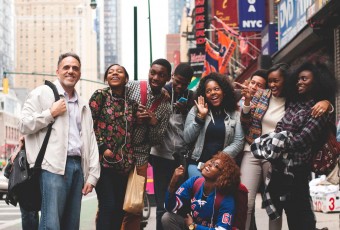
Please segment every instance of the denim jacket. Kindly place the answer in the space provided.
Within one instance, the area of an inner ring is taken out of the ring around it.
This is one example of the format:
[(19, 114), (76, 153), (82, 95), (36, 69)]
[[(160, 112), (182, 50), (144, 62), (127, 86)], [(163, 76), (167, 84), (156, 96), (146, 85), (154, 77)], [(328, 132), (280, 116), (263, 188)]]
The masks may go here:
[[(197, 113), (197, 108), (194, 106), (190, 111), (186, 119), (184, 130), (184, 139), (187, 144), (195, 143), (191, 158), (196, 161), (200, 158), (204, 146), (205, 136), (206, 130), (208, 126), (212, 119), (209, 112), (207, 116), (206, 116), (204, 125), (198, 124), (195, 120)], [(229, 154), (231, 157), (235, 158), (239, 152), (243, 151), (244, 143), (244, 135), (243, 130), (240, 123), (240, 112), (236, 111), (232, 113), (227, 113), (224, 121), (225, 125), (225, 133), (224, 148), (222, 151)]]

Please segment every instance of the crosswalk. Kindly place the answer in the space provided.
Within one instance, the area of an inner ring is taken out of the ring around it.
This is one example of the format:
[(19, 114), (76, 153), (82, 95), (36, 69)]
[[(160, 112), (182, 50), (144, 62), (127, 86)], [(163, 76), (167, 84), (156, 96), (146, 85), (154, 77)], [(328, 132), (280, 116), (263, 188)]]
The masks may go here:
[[(21, 214), (19, 206), (15, 207), (11, 205), (7, 205), (4, 200), (0, 199), (0, 230), (17, 230), (21, 229)], [(93, 192), (83, 197), (82, 202), (84, 202), (92, 200), (96, 198), (96, 194), (97, 193)], [(90, 208), (93, 209), (93, 207)], [(92, 215), (95, 216), (95, 214)]]
[(21, 222), (21, 215), (19, 206), (15, 207), (11, 205), (7, 205), (4, 200), (0, 200), (0, 230), (7, 229), (12, 226), (17, 225)]

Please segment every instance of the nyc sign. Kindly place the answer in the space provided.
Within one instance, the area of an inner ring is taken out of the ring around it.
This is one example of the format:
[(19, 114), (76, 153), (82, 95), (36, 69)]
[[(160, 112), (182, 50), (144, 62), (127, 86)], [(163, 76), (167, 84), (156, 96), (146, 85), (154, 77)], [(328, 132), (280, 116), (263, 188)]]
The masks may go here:
[(238, 0), (239, 20), (239, 31), (241, 32), (262, 31), (262, 30), (265, 26), (265, 4), (264, 0), (240, 0), (239, 2)]

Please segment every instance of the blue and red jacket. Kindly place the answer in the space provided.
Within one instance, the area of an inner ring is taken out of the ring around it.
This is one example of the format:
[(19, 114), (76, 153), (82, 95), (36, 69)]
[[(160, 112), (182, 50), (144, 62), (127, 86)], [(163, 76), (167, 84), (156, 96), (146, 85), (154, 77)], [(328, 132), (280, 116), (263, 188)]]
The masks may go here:
[(221, 199), (218, 210), (215, 210), (216, 206), (214, 206), (216, 201), (216, 191), (211, 192), (205, 200), (203, 196), (204, 182), (195, 194), (194, 191), (194, 184), (196, 180), (201, 177), (191, 177), (179, 187), (175, 194), (166, 193), (165, 206), (166, 210), (170, 212), (174, 212), (182, 208), (188, 208), (191, 212), (194, 221), (197, 226), (196, 230), (208, 230), (210, 226), (210, 228), (214, 228), (230, 230), (232, 229), (232, 223), (235, 210), (235, 206), (234, 197), (230, 195), (225, 196)]

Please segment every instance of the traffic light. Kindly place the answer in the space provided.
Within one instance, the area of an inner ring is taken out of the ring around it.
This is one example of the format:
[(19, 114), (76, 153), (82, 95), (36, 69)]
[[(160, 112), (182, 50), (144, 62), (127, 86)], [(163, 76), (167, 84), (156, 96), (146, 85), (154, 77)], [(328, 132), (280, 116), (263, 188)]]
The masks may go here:
[(8, 78), (5, 76), (4, 75), (2, 83), (3, 87), (3, 92), (4, 94), (8, 94), (9, 89), (9, 85)]

